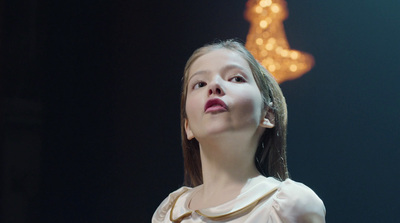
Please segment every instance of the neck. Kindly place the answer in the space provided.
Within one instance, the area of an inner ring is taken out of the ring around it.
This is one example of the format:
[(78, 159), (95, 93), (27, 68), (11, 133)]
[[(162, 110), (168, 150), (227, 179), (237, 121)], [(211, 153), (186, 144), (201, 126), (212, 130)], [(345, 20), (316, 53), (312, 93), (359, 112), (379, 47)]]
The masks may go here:
[(205, 200), (209, 199), (213, 197), (227, 193), (238, 194), (247, 181), (249, 179), (259, 175), (259, 173), (255, 166), (254, 159), (258, 140), (253, 138), (245, 139), (241, 137), (234, 137), (231, 136), (224, 138), (219, 137), (212, 140), (200, 141), (200, 152), (202, 164), (203, 178), (203, 187), (202, 195)]

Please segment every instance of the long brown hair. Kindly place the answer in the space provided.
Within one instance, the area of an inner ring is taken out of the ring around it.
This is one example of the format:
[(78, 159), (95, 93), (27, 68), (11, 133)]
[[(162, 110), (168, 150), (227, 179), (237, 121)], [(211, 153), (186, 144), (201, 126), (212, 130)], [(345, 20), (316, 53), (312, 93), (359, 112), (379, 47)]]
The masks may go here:
[(236, 52), (248, 62), (255, 80), (263, 98), (264, 106), (272, 111), (275, 117), (275, 127), (271, 129), (266, 129), (261, 137), (255, 156), (255, 164), (262, 175), (275, 177), (281, 181), (289, 177), (287, 168), (286, 149), (287, 115), (287, 109), (285, 99), (278, 84), (270, 73), (261, 65), (256, 60), (244, 46), (243, 44), (235, 40), (227, 40), (203, 46), (195, 51), (187, 61), (184, 71), (181, 100), (181, 129), (182, 145), (184, 161), (184, 184), (192, 187), (197, 186), (203, 183), (202, 174), (201, 161), (198, 141), (194, 138), (188, 141), (185, 129), (185, 119), (187, 118), (186, 109), (186, 101), (188, 86), (189, 70), (192, 64), (200, 57), (214, 50), (221, 49), (227, 49)]

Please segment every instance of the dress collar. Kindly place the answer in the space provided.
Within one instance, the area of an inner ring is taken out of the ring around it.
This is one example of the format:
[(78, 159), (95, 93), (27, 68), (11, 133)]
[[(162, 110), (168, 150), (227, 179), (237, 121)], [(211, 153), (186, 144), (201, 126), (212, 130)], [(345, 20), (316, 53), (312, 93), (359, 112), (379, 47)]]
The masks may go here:
[(257, 205), (259, 201), (273, 194), (277, 189), (280, 183), (281, 182), (271, 177), (258, 176), (248, 180), (238, 196), (232, 200), (217, 206), (198, 210), (193, 210), (189, 209), (189, 203), (192, 197), (202, 186), (202, 185), (192, 188), (188, 188), (181, 193), (173, 202), (171, 209), (170, 218), (171, 222), (179, 222), (190, 215), (194, 212), (209, 219), (217, 221), (241, 215), (252, 210)]

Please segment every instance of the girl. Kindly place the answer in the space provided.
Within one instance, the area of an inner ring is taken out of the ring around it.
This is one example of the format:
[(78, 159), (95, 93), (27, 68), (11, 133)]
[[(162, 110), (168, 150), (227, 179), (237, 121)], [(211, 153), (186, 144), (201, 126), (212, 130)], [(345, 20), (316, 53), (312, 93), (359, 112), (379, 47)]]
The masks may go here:
[(309, 188), (288, 178), (286, 158), (286, 140), (287, 118), (286, 103), (279, 86), (274, 79), (254, 58), (240, 42), (228, 40), (198, 48), (189, 59), (185, 67), (181, 105), (181, 127), (185, 172), (185, 186), (171, 193), (160, 205), (153, 216), (152, 223), (171, 222), (232, 222), (325, 222), (325, 207), (317, 195)]

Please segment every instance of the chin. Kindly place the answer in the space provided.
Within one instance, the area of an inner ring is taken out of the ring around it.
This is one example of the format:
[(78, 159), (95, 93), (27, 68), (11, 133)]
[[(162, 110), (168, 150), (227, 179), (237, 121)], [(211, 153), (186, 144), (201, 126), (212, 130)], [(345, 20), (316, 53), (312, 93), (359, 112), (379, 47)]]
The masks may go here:
[(218, 134), (226, 132), (230, 130), (231, 128), (231, 126), (229, 126), (225, 123), (221, 123), (215, 122), (211, 125), (207, 126), (206, 132), (209, 134), (213, 135), (214, 134)]
[(210, 139), (217, 138), (227, 133), (228, 133), (228, 128), (225, 128), (220, 127), (216, 128), (209, 128), (203, 132), (201, 133), (203, 134), (198, 134), (196, 138), (199, 139), (206, 139), (204, 140)]

